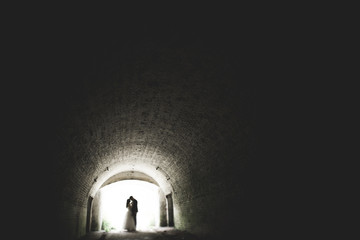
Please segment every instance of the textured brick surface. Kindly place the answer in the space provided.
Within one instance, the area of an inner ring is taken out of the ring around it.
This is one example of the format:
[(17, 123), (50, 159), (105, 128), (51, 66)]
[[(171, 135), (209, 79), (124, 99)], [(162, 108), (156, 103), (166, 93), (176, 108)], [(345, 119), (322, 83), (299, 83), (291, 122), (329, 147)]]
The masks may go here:
[[(229, 226), (243, 227), (245, 221), (243, 212), (247, 209), (245, 200), (246, 172), (248, 162), (251, 158), (254, 114), (253, 90), (248, 84), (251, 79), (247, 67), (231, 49), (226, 47), (226, 42), (216, 43), (224, 46), (212, 47), (210, 43), (203, 45), (200, 40), (181, 39), (179, 35), (174, 34), (172, 39), (149, 39), (140, 42), (115, 41), (110, 44), (103, 40), (90, 55), (83, 46), (84, 57), (75, 60), (83, 60), (82, 65), (75, 70), (62, 73), (63, 78), (54, 89), (52, 107), (54, 141), (52, 143), (52, 162), (56, 204), (58, 227), (69, 236), (80, 236), (85, 233), (86, 223), (86, 212), (89, 197), (94, 196), (103, 183), (120, 172), (141, 172), (157, 182), (165, 194), (173, 193), (175, 227), (197, 234), (215, 234), (228, 231)], [(144, 175), (134, 174), (145, 179)]]

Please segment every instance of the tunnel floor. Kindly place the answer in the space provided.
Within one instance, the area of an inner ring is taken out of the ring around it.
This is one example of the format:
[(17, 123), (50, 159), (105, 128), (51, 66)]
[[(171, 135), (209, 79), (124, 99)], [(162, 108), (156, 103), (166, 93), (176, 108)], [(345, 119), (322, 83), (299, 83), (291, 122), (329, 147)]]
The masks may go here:
[(162, 227), (158, 228), (152, 228), (148, 230), (140, 230), (135, 232), (117, 231), (112, 231), (108, 232), (100, 231), (91, 232), (78, 240), (123, 240), (127, 239), (136, 240), (144, 240), (142, 239), (151, 240), (200, 240), (200, 238), (185, 231), (178, 230), (174, 228), (168, 227)]

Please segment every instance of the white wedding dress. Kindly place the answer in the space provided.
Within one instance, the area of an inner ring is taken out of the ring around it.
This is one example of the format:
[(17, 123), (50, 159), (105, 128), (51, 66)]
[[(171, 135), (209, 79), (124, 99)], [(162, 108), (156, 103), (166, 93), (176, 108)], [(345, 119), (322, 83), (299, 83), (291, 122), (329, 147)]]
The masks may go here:
[(124, 220), (123, 225), (123, 229), (127, 230), (128, 231), (135, 231), (136, 229), (134, 218), (131, 211), (131, 207), (129, 203), (129, 206), (126, 211)]

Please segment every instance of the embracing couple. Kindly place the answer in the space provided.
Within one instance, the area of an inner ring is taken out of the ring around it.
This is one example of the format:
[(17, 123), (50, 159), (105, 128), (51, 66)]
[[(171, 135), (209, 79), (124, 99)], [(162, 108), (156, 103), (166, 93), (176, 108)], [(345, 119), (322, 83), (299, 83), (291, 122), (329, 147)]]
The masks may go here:
[(137, 202), (137, 200), (131, 196), (127, 199), (126, 204), (127, 211), (125, 215), (124, 226), (122, 227), (128, 231), (136, 231), (136, 215), (138, 211)]

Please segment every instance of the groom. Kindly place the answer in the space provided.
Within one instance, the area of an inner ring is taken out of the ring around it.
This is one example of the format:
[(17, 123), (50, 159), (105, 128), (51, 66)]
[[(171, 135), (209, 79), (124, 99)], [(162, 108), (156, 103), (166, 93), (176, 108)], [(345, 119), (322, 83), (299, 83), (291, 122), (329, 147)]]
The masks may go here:
[(137, 202), (138, 201), (134, 198), (132, 197), (134, 196), (130, 196), (128, 200), (127, 198), (126, 208), (129, 204), (131, 200), (132, 204), (132, 209), (131, 209), (133, 217), (134, 217), (135, 227), (137, 222), (136, 219), (136, 215), (138, 211)]

